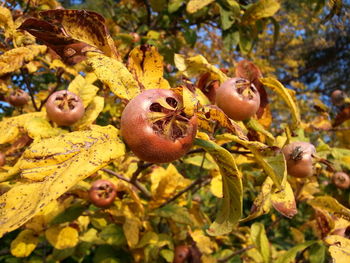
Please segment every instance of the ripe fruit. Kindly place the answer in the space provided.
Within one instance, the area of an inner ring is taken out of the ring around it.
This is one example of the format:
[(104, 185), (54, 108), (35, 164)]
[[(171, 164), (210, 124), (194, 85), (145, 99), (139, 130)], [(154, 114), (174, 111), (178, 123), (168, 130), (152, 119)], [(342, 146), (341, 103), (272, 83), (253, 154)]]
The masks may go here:
[(135, 43), (140, 41), (141, 39), (140, 35), (138, 33), (134, 32), (130, 33), (130, 34), (132, 37), (132, 42), (134, 42)]
[(249, 81), (245, 79), (241, 78), (231, 78), (220, 85), (220, 86), (216, 91), (216, 97), (215, 99), (217, 106), (223, 110), (227, 116), (236, 121), (240, 121), (248, 119), (254, 115), (258, 111), (260, 103), (260, 97), (259, 93), (254, 85)]
[(29, 99), (29, 94), (24, 91), (20, 89), (18, 89), (14, 91), (10, 93), (11, 94), (7, 97), (7, 101), (12, 105), (16, 107), (20, 107), (23, 106), (28, 103)]
[(350, 179), (348, 175), (346, 173), (342, 172), (336, 172), (332, 177), (332, 182), (338, 187), (336, 188), (344, 189), (348, 189), (350, 186)]
[(294, 142), (285, 146), (282, 150), (287, 163), (287, 168), (288, 174), (294, 177), (303, 178), (313, 175), (313, 162), (312, 158), (314, 153), (316, 152), (315, 147), (311, 143), (305, 142)]
[(340, 106), (344, 104), (344, 101), (346, 96), (344, 92), (340, 90), (334, 90), (331, 95), (331, 99), (332, 103), (336, 106)]
[(197, 120), (196, 116), (187, 116), (183, 111), (182, 98), (171, 90), (163, 89), (153, 89), (145, 91), (137, 96), (128, 103), (123, 112), (121, 118), (121, 134), (126, 143), (136, 156), (145, 161), (159, 163), (164, 163), (173, 161), (181, 157), (190, 149), (197, 131)]
[(186, 262), (186, 258), (187, 260), (190, 256), (190, 250), (188, 246), (186, 245), (180, 245), (175, 247), (175, 250), (173, 263), (182, 263)]
[(48, 117), (59, 126), (68, 126), (73, 124), (83, 117), (85, 110), (82, 102), (80, 98), (75, 94), (66, 90), (61, 90), (63, 91), (58, 91), (53, 93), (49, 98), (46, 103), (46, 109)]
[(4, 165), (5, 165), (6, 161), (6, 157), (5, 154), (0, 152), (0, 167)]
[(117, 192), (115, 187), (114, 184), (107, 180), (106, 180), (101, 179), (94, 182), (89, 190), (89, 197), (91, 201), (95, 206), (104, 208), (109, 206), (114, 202), (116, 195)]

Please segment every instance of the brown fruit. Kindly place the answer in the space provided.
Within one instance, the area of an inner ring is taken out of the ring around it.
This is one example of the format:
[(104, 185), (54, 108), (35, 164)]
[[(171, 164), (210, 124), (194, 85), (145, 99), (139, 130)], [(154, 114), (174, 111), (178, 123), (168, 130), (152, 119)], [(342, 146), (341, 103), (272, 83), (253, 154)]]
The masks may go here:
[(121, 117), (121, 134), (126, 143), (136, 156), (145, 161), (159, 163), (171, 162), (183, 156), (191, 147), (197, 131), (197, 120), (196, 116), (187, 116), (183, 111), (182, 98), (171, 90), (163, 89), (151, 89), (143, 92), (130, 101), (125, 108)]
[(25, 91), (18, 89), (14, 91), (10, 93), (10, 94), (7, 98), (7, 100), (12, 106), (19, 107), (23, 106), (28, 103), (29, 99), (29, 95)]
[(190, 248), (186, 245), (180, 245), (175, 247), (175, 250), (173, 263), (182, 263), (186, 262), (186, 261), (190, 256)]
[(94, 182), (89, 190), (89, 196), (90, 200), (95, 206), (104, 208), (110, 206), (114, 201), (115, 200), (117, 191), (113, 183), (107, 180), (106, 180), (101, 179)]
[(340, 106), (344, 104), (344, 101), (346, 96), (344, 92), (340, 90), (334, 90), (331, 95), (331, 99), (332, 103), (336, 106)]
[(338, 187), (336, 188), (344, 189), (344, 190), (349, 188), (350, 186), (350, 179), (348, 175), (346, 173), (342, 172), (336, 172), (332, 177), (332, 182)]
[(5, 165), (6, 161), (6, 157), (5, 154), (0, 152), (0, 167), (4, 165)]
[(234, 120), (239, 121), (245, 120), (250, 118), (258, 111), (260, 103), (260, 97), (259, 93), (253, 84), (249, 81), (245, 79), (241, 78), (231, 78), (220, 85), (220, 87), (216, 89), (216, 94), (215, 99), (217, 106), (223, 110), (227, 116)]
[(49, 98), (46, 103), (46, 108), (47, 114), (50, 120), (51, 120), (60, 126), (69, 126), (73, 124), (83, 117), (85, 110), (82, 102), (80, 98), (75, 94), (66, 90), (61, 90), (63, 91), (58, 91), (53, 93)]
[(132, 37), (132, 42), (134, 42), (135, 43), (140, 41), (141, 39), (140, 35), (138, 33), (134, 32), (130, 33), (130, 34)]
[(286, 160), (288, 174), (294, 177), (303, 178), (313, 175), (313, 155), (316, 151), (314, 146), (310, 143), (306, 142), (293, 142), (283, 147), (282, 151)]

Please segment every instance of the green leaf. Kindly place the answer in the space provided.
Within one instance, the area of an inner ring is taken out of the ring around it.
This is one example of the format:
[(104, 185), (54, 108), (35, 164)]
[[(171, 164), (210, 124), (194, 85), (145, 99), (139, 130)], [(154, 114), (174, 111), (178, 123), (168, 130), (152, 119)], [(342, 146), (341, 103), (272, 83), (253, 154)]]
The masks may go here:
[(299, 109), (296, 104), (289, 92), (278, 80), (268, 77), (270, 78), (261, 78), (260, 80), (264, 86), (271, 88), (274, 91), (284, 100), (289, 107), (291, 111), (292, 117), (294, 122), (294, 126), (297, 127), (299, 126), (301, 121), (300, 118), (300, 114)]
[(239, 32), (236, 28), (232, 29), (223, 31), (222, 37), (224, 46), (227, 50), (231, 50), (231, 49), (236, 47), (239, 42), (240, 34), (239, 36)]
[(166, 6), (167, 2), (167, 0), (150, 0), (149, 2), (153, 10), (153, 11), (158, 12), (162, 12)]
[(255, 141), (242, 140), (238, 136), (231, 134), (225, 134), (215, 137), (218, 139), (230, 140), (237, 143), (241, 144), (247, 148), (253, 153), (256, 160), (263, 168), (267, 175), (270, 176), (276, 186), (279, 190), (283, 189), (286, 181), (287, 175), (286, 163), (283, 155), (281, 152), (277, 152), (265, 145), (259, 142)]
[(309, 253), (310, 253), (310, 258), (309, 256), (310, 263), (324, 263), (326, 258), (326, 247), (323, 243), (319, 242), (321, 243), (317, 243), (311, 246)]
[(269, 131), (265, 130), (265, 129), (256, 119), (252, 118), (250, 118), (248, 122), (246, 124), (248, 127), (256, 131), (257, 132), (261, 133), (266, 136), (273, 142), (275, 141), (275, 137)]
[(59, 224), (66, 222), (70, 222), (76, 219), (87, 209), (87, 205), (83, 205), (82, 203), (78, 203), (71, 206), (66, 209), (61, 213), (54, 218), (50, 223), (50, 225)]
[(223, 235), (229, 233), (238, 222), (242, 215), (242, 200), (243, 196), (242, 177), (239, 171), (232, 155), (226, 150), (213, 142), (200, 139), (196, 139), (195, 144), (208, 152), (213, 158), (219, 167), (223, 183), (223, 197), (221, 206), (216, 219), (211, 225), (207, 231), (211, 235)]
[(223, 30), (226, 30), (230, 28), (236, 21), (239, 17), (240, 13), (240, 8), (238, 3), (236, 3), (236, 5), (231, 6), (228, 9), (220, 5), (219, 4), (220, 10), (220, 14), (221, 26)]
[(184, 31), (184, 37), (187, 43), (188, 43), (192, 48), (195, 43), (197, 39), (197, 31), (195, 30), (193, 30), (189, 28), (188, 29)]
[(187, 12), (191, 14), (196, 12), (213, 2), (215, 1), (213, 0), (190, 0), (188, 3), (186, 8)]
[(192, 221), (189, 213), (187, 209), (186, 208), (175, 205), (168, 205), (156, 210), (155, 213), (158, 216), (170, 219), (178, 223), (192, 225)]
[(126, 244), (126, 239), (123, 230), (122, 226), (120, 226), (115, 224), (111, 224), (107, 226), (100, 232), (100, 234), (99, 235), (101, 239), (103, 239), (107, 244), (115, 246), (121, 246)]
[(258, 20), (264, 18), (273, 16), (279, 9), (280, 7), (280, 3), (276, 0), (259, 0), (259, 1), (249, 6), (247, 10), (245, 12), (242, 18), (242, 23), (245, 24), (252, 24), (256, 22)]
[(239, 29), (239, 46), (240, 50), (243, 54), (247, 54), (252, 50), (253, 46), (254, 36), (250, 33), (252, 33), (252, 31), (250, 27), (245, 27), (241, 26)]
[(251, 237), (253, 242), (258, 250), (262, 256), (263, 259), (266, 263), (270, 261), (270, 255), (269, 242), (267, 237), (266, 234), (264, 226), (262, 223), (256, 222), (251, 227)]
[(290, 249), (286, 252), (280, 256), (279, 256), (275, 262), (276, 263), (293, 263), (295, 262), (295, 258), (298, 252), (300, 252), (304, 250), (310, 246), (316, 243), (318, 241), (307, 241), (307, 242), (300, 244), (297, 245)]
[(168, 6), (168, 11), (169, 13), (173, 13), (177, 11), (181, 6), (184, 2), (183, 0), (170, 0)]
[(308, 204), (315, 208), (321, 209), (334, 214), (337, 215), (344, 217), (348, 220), (350, 220), (350, 209), (349, 209), (341, 204), (334, 198), (330, 196), (320, 196), (315, 198), (308, 201)]

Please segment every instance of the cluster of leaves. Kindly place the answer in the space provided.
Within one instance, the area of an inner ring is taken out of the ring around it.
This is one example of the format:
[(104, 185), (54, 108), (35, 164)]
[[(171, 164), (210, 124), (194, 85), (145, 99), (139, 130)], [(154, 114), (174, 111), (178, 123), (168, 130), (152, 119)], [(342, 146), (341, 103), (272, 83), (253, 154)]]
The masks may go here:
[[(296, 258), (313, 262), (325, 262), (329, 256), (338, 262), (349, 262), (350, 241), (346, 238), (345, 229), (350, 225), (349, 192), (338, 189), (329, 182), (334, 170), (350, 172), (350, 150), (327, 141), (329, 137), (313, 135), (317, 122), (304, 122), (300, 102), (293, 91), (284, 87), (273, 75), (262, 77), (259, 68), (247, 60), (235, 65), (235, 75), (244, 77), (255, 83), (264, 101), (258, 117), (242, 122), (232, 121), (205, 96), (207, 89), (224, 82), (230, 77), (202, 55), (173, 53), (188, 49), (195, 44), (196, 32), (202, 23), (216, 22), (223, 31), (223, 41), (226, 47), (238, 46), (243, 54), (252, 51), (254, 41), (271, 20), (277, 33), (278, 21), (271, 17), (281, 8), (277, 0), (261, 0), (248, 5), (237, 1), (144, 1), (120, 1), (119, 13), (110, 14), (108, 20), (96, 13), (82, 10), (63, 10), (58, 2), (52, 1), (23, 1), (23, 10), (4, 5), (0, 7), (1, 52), (0, 59), (0, 98), (4, 100), (13, 90), (22, 89), (30, 93), (31, 101), (22, 107), (12, 107), (2, 103), (5, 110), (0, 125), (0, 151), (6, 154), (6, 164), (0, 168), (0, 259), (5, 262), (44, 261), (55, 262), (65, 260), (103, 262), (173, 262), (175, 247), (183, 245), (191, 248), (191, 262), (293, 262)], [(181, 159), (170, 164), (159, 165), (141, 161), (128, 150), (119, 135), (121, 113), (127, 102), (146, 89), (169, 89), (173, 86), (182, 96), (186, 113), (197, 115), (200, 127), (192, 150)], [(86, 112), (78, 122), (68, 128), (59, 128), (47, 118), (44, 105), (51, 93), (64, 88), (80, 96)], [(311, 141), (316, 145), (320, 163), (315, 164), (315, 175), (305, 179), (288, 177), (285, 159), (279, 149), (291, 141)], [(109, 208), (96, 208), (89, 199), (88, 192), (93, 182), (101, 178), (111, 181), (116, 187), (118, 197)], [(270, 113), (269, 105), (279, 105), (289, 121), (282, 121)], [(134, 43), (131, 35), (119, 32), (120, 28), (128, 28), (141, 34), (141, 43)], [(168, 62), (177, 68), (176, 72), (163, 74)], [(135, 9), (134, 19), (125, 19), (126, 10)], [(160, 13), (159, 19), (153, 20), (151, 10)]]

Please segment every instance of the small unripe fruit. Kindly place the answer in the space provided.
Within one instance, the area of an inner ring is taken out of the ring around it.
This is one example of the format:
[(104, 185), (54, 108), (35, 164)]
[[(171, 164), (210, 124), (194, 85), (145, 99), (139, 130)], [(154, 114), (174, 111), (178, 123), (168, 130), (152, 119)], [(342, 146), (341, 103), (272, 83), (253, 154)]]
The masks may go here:
[(336, 188), (344, 189), (344, 190), (349, 188), (350, 186), (350, 179), (348, 175), (346, 173), (342, 172), (336, 172), (332, 177), (332, 182), (338, 187)]
[(303, 178), (313, 175), (313, 155), (316, 151), (315, 147), (311, 143), (305, 142), (294, 142), (287, 145), (282, 149), (282, 153), (283, 153), (286, 160), (288, 174), (294, 177)]
[(346, 97), (345, 93), (341, 90), (334, 90), (331, 95), (331, 99), (332, 103), (336, 106), (340, 106), (344, 104), (345, 97)]
[(255, 115), (259, 108), (260, 104), (260, 97), (259, 93), (253, 83), (245, 79), (241, 78), (231, 78), (220, 85), (216, 90), (215, 102), (220, 109), (224, 111), (227, 116), (232, 119), (238, 121), (246, 120), (250, 118)]
[(25, 91), (18, 89), (18, 90), (11, 92), (7, 99), (7, 100), (12, 106), (19, 107), (23, 106), (28, 103), (29, 99), (29, 95)]
[(186, 245), (178, 245), (180, 246), (176, 246), (175, 250), (173, 263), (182, 263), (186, 262), (186, 261), (190, 256), (190, 248)]
[(49, 119), (56, 123), (57, 125), (62, 126), (69, 126), (73, 124), (83, 117), (85, 111), (84, 106), (80, 98), (75, 94), (66, 90), (61, 90), (63, 91), (58, 91), (53, 93), (49, 98), (46, 103), (46, 109)]
[(4, 165), (5, 165), (6, 161), (6, 157), (5, 154), (0, 152), (0, 167)]
[(103, 208), (110, 206), (114, 201), (116, 197), (117, 192), (115, 187), (113, 183), (107, 180), (100, 179), (100, 180), (95, 181), (92, 185), (89, 191), (89, 196), (90, 200), (95, 206)]

